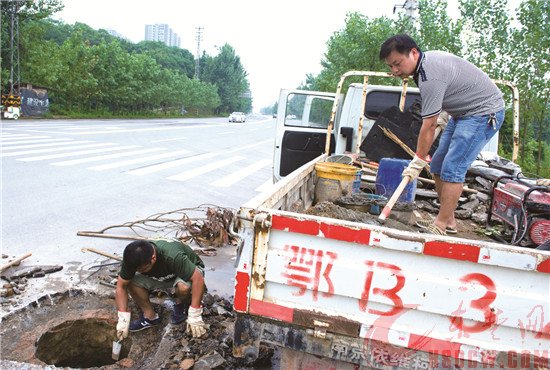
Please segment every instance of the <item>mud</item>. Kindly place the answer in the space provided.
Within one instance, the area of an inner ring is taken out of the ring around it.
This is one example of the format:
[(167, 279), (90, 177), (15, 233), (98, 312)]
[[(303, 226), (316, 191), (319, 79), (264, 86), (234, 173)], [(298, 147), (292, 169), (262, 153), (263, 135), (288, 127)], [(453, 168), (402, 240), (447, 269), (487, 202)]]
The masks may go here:
[[(378, 220), (378, 215), (346, 208), (330, 202), (321, 202), (305, 211), (304, 213), (324, 217), (334, 218), (349, 221), (362, 223), (418, 233), (424, 233), (424, 230), (416, 226), (416, 222), (419, 218), (426, 219), (433, 219), (433, 211), (435, 207), (428, 208), (426, 204), (422, 203), (418, 209), (415, 204), (405, 203), (397, 203), (394, 207), (389, 217), (382, 223)], [(458, 233), (450, 236), (454, 236), (462, 238), (487, 241), (495, 241), (487, 231), (484, 225), (468, 218), (466, 219), (457, 219), (457, 227)]]

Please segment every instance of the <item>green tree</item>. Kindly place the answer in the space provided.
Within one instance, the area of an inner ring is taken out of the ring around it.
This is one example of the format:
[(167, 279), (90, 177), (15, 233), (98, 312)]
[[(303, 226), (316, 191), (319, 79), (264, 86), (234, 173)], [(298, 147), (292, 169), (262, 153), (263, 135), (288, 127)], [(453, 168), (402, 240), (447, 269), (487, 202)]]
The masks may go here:
[(531, 171), (546, 177), (550, 177), (550, 150), (550, 126), (549, 113), (550, 89), (548, 85), (548, 76), (550, 72), (550, 0), (527, 0), (522, 2), (517, 11), (517, 16), (520, 26), (512, 32), (512, 43), (514, 47), (511, 55), (511, 69), (514, 73), (510, 78), (518, 84), (520, 90), (521, 114), (522, 129), (521, 134), (521, 153), (522, 167), (527, 166), (528, 162), (534, 163)]
[(347, 14), (346, 23), (344, 28), (334, 33), (327, 42), (327, 50), (321, 62), (323, 69), (317, 77), (314, 82), (310, 80), (306, 84), (318, 90), (325, 91), (334, 91), (336, 85), (342, 74), (350, 70), (370, 70), (377, 71), (386, 70), (383, 62), (379, 60), (379, 49), (384, 40), (396, 32), (395, 24), (389, 18), (383, 17), (371, 19), (361, 14), (355, 12)]
[(154, 58), (161, 67), (175, 70), (191, 78), (194, 74), (195, 63), (193, 54), (191, 54), (188, 50), (175, 47), (171, 47), (167, 46), (161, 42), (153, 41), (142, 41), (134, 46), (132, 51), (139, 53), (146, 54)]
[(50, 94), (54, 99), (58, 99), (65, 104), (69, 110), (81, 110), (86, 108), (90, 99), (95, 96), (95, 90), (97, 89), (98, 83), (92, 72), (97, 60), (96, 56), (93, 53), (92, 47), (83, 40), (80, 32), (76, 32), (61, 45), (59, 52), (59, 58), (61, 66), (60, 75), (57, 80), (57, 84)]
[[(20, 28), (28, 22), (44, 19), (63, 9), (63, 5), (61, 0), (42, 0), (38, 1), (28, 0), (23, 1), (0, 1), (0, 36), (1, 64), (0, 74), (1, 86), (1, 91), (7, 91), (9, 82), (11, 63), (11, 54), (12, 50), (10, 46), (11, 39), (10, 34), (13, 4), (18, 2), (18, 10), (17, 14), (19, 22)], [(20, 60), (24, 59), (20, 55)]]
[(493, 78), (507, 78), (506, 69), (508, 63), (508, 58), (513, 46), (510, 42), (510, 17), (507, 11), (507, 0), (482, 0), (476, 1), (460, 0), (460, 7), (463, 26), (464, 54), (465, 58), (482, 69)]
[(200, 79), (217, 86), (221, 103), (217, 111), (224, 112), (238, 111), (249, 112), (252, 106), (252, 101), (249, 95), (249, 83), (247, 79), (247, 73), (241, 63), (240, 58), (236, 53), (234, 48), (228, 44), (224, 44), (219, 50), (218, 55), (214, 57), (201, 59), (201, 72)]
[(458, 55), (462, 55), (462, 43), (460, 37), (462, 29), (462, 25), (460, 21), (451, 19), (447, 13), (447, 7), (448, 5), (446, 0), (420, 0), (419, 5), (421, 10), (419, 16), (419, 30), (414, 32), (417, 34), (416, 41), (423, 50), (443, 50)]

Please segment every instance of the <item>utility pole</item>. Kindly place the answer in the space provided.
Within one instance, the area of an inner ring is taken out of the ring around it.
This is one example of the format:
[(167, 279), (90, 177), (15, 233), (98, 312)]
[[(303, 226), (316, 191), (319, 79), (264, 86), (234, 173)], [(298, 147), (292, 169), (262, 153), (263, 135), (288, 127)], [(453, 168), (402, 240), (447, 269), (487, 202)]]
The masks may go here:
[(405, 13), (408, 18), (414, 23), (415, 22), (418, 15), (417, 11), (421, 10), (420, 9), (418, 2), (418, 0), (405, 0), (405, 2), (401, 5), (394, 5), (393, 12), (395, 15), (397, 8), (401, 8), (405, 10)]
[(10, 66), (9, 85), (9, 95), (19, 95), (20, 74), (19, 51), (19, 19), (18, 14), (21, 0), (12, 0), (7, 2), (6, 6), (10, 24), (9, 25), (9, 51), (8, 49)]
[(196, 62), (195, 67), (195, 71), (194, 78), (196, 79), (200, 79), (200, 43), (202, 39), (202, 33), (204, 28), (202, 27), (196, 27), (197, 32), (195, 38), (197, 42)]
[(23, 3), (23, 0), (9, 0), (0, 5), (5, 8), (8, 16), (9, 40), (9, 49), (3, 51), (9, 53), (6, 58), (9, 62), (9, 74), (7, 90), (7, 95), (2, 91), (0, 103), (0, 117), (15, 119), (19, 118), (21, 106), (20, 85), (20, 69), (19, 46), (19, 13), (20, 7)]

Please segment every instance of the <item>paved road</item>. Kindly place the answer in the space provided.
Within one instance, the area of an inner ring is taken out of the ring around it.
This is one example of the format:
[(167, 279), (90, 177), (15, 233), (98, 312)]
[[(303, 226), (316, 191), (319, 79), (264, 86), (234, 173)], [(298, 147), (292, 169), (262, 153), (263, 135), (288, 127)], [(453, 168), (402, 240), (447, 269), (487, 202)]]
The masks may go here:
[[(223, 207), (237, 208), (271, 182), (271, 174), (274, 131), (274, 119), (260, 116), (250, 119), (245, 123), (228, 123), (226, 118), (198, 119), (130, 120), (37, 120), (1, 121), (2, 191), (2, 254), (12, 257), (31, 251), (34, 255), (24, 263), (37, 265), (62, 264), (65, 272), (52, 274), (50, 279), (44, 279), (45, 291), (54, 290), (79, 280), (90, 266), (103, 259), (94, 254), (81, 252), (82, 247), (94, 247), (110, 253), (121, 253), (128, 241), (76, 236), (78, 230), (99, 230), (107, 226), (131, 221), (161, 212), (194, 207), (207, 203)], [(224, 295), (232, 292), (232, 248), (226, 248), (217, 258), (205, 257), (205, 262), (212, 267), (207, 274), (213, 288)]]

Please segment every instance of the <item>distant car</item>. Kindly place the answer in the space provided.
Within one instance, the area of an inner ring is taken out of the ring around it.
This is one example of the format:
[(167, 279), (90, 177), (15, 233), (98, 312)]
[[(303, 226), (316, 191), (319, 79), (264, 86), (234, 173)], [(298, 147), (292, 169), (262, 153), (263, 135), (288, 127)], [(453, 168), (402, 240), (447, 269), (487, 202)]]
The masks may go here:
[(246, 120), (246, 115), (242, 112), (233, 112), (229, 117), (229, 122), (245, 122)]
[(286, 119), (290, 120), (294, 120), (297, 119), (296, 115), (290, 114), (286, 116)]

